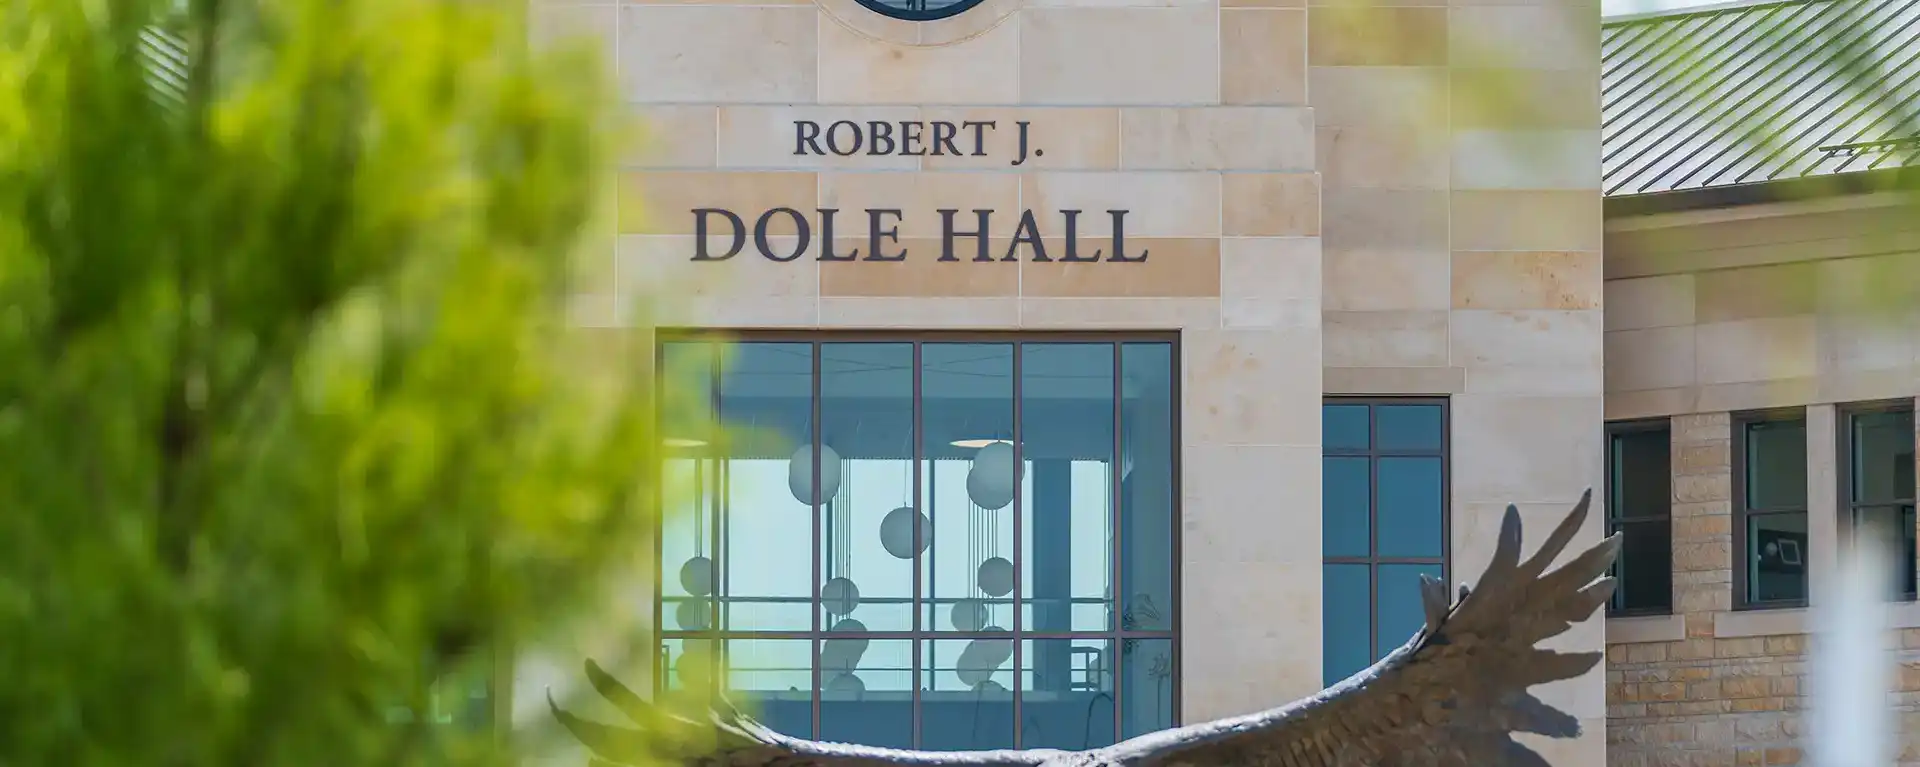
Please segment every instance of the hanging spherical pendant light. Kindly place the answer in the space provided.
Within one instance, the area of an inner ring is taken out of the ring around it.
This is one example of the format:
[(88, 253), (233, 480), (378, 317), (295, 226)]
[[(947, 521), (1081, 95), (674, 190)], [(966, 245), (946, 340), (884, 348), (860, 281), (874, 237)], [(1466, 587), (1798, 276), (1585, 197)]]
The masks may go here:
[(1016, 464), (1013, 445), (1007, 442), (994, 442), (979, 449), (972, 460), (966, 483), (967, 492), (972, 502), (983, 508), (993, 510), (1004, 508), (1012, 502), (1018, 481), (1018, 468)]
[(713, 563), (708, 557), (696, 556), (686, 560), (679, 572), (680, 583), (688, 594), (697, 597), (704, 597), (712, 594)]
[[(878, 530), (883, 548), (891, 555), (900, 559), (911, 559), (918, 554), (926, 551), (931, 542), (931, 530), (928, 518), (910, 506), (903, 506), (890, 511), (883, 519)], [(919, 531), (917, 545), (915, 538), (916, 527)]]
[(841, 458), (830, 446), (822, 445), (818, 469), (819, 484), (818, 493), (814, 492), (814, 472), (812, 444), (800, 446), (789, 460), (788, 483), (790, 491), (795, 499), (804, 504), (817, 505), (837, 494), (842, 480)]
[(1014, 571), (1011, 562), (1001, 557), (995, 557), (982, 562), (977, 571), (976, 584), (981, 591), (992, 597), (1003, 597), (1010, 593), (1014, 586)]

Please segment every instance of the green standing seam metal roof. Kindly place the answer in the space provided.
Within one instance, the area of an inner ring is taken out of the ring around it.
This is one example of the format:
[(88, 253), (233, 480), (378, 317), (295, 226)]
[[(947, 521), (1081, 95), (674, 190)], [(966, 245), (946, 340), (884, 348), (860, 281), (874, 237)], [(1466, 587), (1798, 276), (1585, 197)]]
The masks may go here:
[(139, 41), (139, 51), (148, 63), (147, 81), (152, 88), (156, 99), (169, 106), (179, 106), (185, 103), (189, 71), (186, 44), (182, 39), (168, 32), (155, 28), (149, 28), (141, 33)]
[(1606, 196), (1625, 196), (1732, 186), (1920, 164), (1920, 0), (1788, 0), (1743, 3), (1609, 20), (1602, 26), (1602, 183)]

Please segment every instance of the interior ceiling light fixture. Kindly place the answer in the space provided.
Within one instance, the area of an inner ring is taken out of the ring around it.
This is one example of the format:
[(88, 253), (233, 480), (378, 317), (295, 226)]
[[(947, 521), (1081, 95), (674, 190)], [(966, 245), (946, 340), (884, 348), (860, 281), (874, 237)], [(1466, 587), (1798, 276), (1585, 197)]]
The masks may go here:
[(998, 443), (1009, 444), (1013, 444), (1010, 439), (989, 438), (976, 438), (974, 439), (965, 439), (950, 441), (950, 445), (957, 447), (974, 449), (983, 448), (989, 445)]

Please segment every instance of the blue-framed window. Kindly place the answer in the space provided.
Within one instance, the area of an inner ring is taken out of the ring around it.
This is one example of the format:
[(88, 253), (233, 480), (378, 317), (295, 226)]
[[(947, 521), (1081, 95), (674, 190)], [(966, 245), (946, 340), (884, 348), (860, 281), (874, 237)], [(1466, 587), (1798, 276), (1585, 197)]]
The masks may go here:
[(1375, 662), (1417, 632), (1424, 622), (1418, 591), (1421, 574), (1447, 579), (1448, 531), (1448, 409), (1445, 399), (1379, 399), (1327, 398), (1323, 404), (1323, 678), (1330, 685)]
[(824, 740), (939, 750), (1023, 747), (1090, 748), (1170, 726), (1177, 720), (1177, 347), (1169, 334), (766, 333), (741, 335), (726, 345), (696, 334), (664, 341), (660, 360), (680, 389), (677, 407), (734, 429), (723, 442), (676, 432), (672, 412), (663, 412), (672, 471), (696, 489), (669, 516), (661, 536), (659, 685), (684, 687), (692, 674), (709, 674), (777, 731)]

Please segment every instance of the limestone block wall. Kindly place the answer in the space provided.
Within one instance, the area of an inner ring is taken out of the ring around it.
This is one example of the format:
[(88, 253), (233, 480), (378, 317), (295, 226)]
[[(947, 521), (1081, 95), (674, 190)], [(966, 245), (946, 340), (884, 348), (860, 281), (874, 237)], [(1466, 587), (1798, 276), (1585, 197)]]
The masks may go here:
[[(1324, 190), (1322, 221), (1325, 385), (1328, 393), (1447, 396), (1451, 403), (1450, 579), (1470, 582), (1485, 567), (1505, 504), (1519, 505), (1531, 547), (1588, 486), (1602, 492), (1602, 264), (1597, 3), (1556, 0), (1383, 1), (1360, 3), (1307, 3), (1309, 82)], [(1533, 744), (1557, 765), (1599, 765), (1605, 760), (1602, 670), (1537, 691), (1543, 698), (1580, 718), (1587, 735), (1579, 741)], [(1600, 650), (1604, 623), (1596, 618), (1555, 641), (1562, 647)], [(1576, 546), (1599, 538), (1603, 522), (1596, 512)]]

